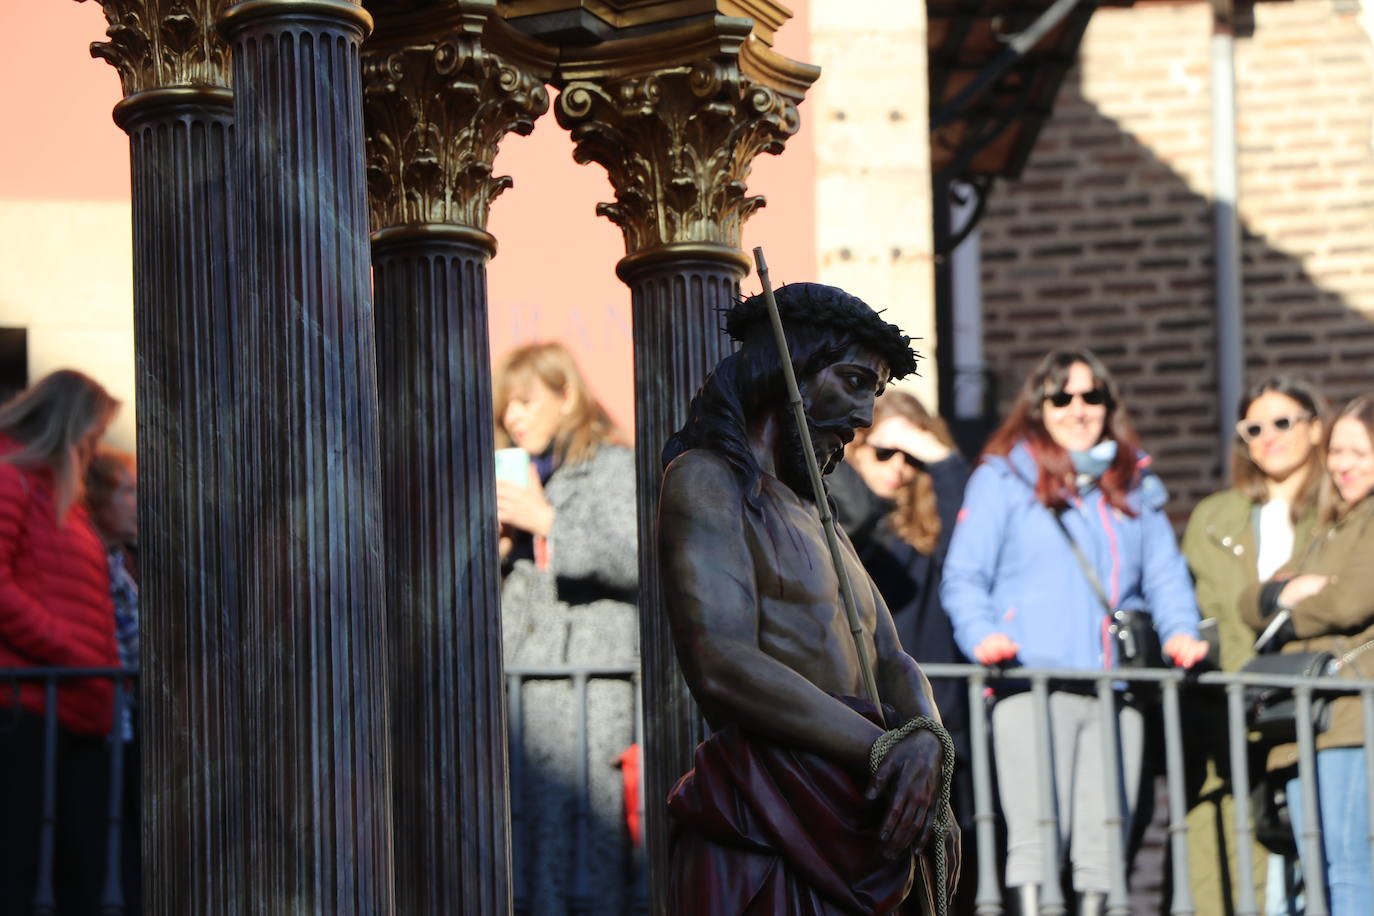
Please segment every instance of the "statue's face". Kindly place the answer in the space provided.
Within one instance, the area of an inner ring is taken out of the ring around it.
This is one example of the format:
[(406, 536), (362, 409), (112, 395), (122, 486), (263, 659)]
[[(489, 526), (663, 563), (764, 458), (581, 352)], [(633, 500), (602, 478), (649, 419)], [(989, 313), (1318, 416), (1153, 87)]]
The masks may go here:
[[(878, 356), (860, 345), (852, 345), (838, 360), (799, 382), (813, 447), (822, 474), (831, 472), (843, 457), (844, 447), (854, 438), (855, 430), (871, 426), (874, 400), (884, 389), (890, 374), (886, 363)], [(780, 469), (782, 480), (798, 493), (810, 499), (811, 495), (800, 438), (792, 424), (787, 422), (788, 440), (784, 447)]]

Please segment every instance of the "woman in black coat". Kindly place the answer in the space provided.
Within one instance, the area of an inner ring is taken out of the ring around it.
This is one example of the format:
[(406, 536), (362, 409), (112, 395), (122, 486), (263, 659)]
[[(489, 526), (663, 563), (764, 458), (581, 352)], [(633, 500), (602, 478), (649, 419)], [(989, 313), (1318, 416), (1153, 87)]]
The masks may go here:
[[(837, 516), (890, 609), (904, 649), (921, 663), (967, 663), (954, 641), (953, 631), (940, 600), (940, 572), (970, 471), (940, 418), (932, 417), (914, 396), (892, 389), (875, 402), (873, 426), (860, 432), (846, 450), (846, 459), (829, 478)], [(973, 800), (970, 766), (967, 758), (969, 709), (966, 684), (962, 679), (932, 679), (932, 687), (941, 716), (959, 751), (952, 797), (953, 808), (966, 836), (972, 837)], [(958, 910), (970, 913), (977, 870), (970, 858), (972, 844), (966, 843)]]

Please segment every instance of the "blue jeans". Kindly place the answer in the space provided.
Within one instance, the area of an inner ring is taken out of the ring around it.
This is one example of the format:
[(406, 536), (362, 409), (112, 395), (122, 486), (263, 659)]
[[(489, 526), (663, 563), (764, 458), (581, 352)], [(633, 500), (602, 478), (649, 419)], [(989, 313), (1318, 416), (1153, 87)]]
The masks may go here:
[[(1326, 880), (1331, 916), (1367, 916), (1374, 887), (1371, 881), (1371, 852), (1369, 838), (1369, 813), (1364, 752), (1361, 747), (1321, 749), (1317, 754), (1317, 784)], [(1310, 868), (1302, 840), (1303, 808), (1300, 780), (1295, 778), (1287, 783), (1287, 795), (1291, 819), (1306, 873)]]

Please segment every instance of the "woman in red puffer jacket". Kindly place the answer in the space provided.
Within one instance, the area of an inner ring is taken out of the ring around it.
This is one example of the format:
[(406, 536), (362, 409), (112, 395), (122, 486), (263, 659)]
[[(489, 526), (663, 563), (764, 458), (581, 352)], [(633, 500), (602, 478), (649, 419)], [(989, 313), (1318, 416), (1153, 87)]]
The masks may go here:
[[(99, 384), (78, 372), (60, 369), (0, 407), (0, 668), (119, 667), (105, 553), (80, 498), (86, 466), (119, 404)], [(105, 740), (112, 728), (113, 684), (105, 679), (84, 679), (63, 684), (59, 692), (57, 877), (60, 912), (83, 912), (102, 876), (99, 809), (100, 773), (106, 756)], [(24, 683), (16, 695), (0, 681), (0, 835), (0, 913), (28, 913), (37, 878), (45, 703), (42, 683)]]

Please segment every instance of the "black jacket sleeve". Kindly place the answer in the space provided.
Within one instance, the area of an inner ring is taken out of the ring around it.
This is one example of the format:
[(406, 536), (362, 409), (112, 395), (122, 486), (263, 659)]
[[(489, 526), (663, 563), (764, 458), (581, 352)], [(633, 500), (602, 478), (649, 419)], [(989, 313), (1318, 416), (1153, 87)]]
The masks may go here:
[(931, 477), (937, 503), (937, 510), (941, 524), (940, 538), (936, 547), (937, 557), (943, 557), (947, 550), (962, 505), (965, 487), (970, 474), (970, 467), (962, 455), (955, 451), (947, 459), (925, 466)]

